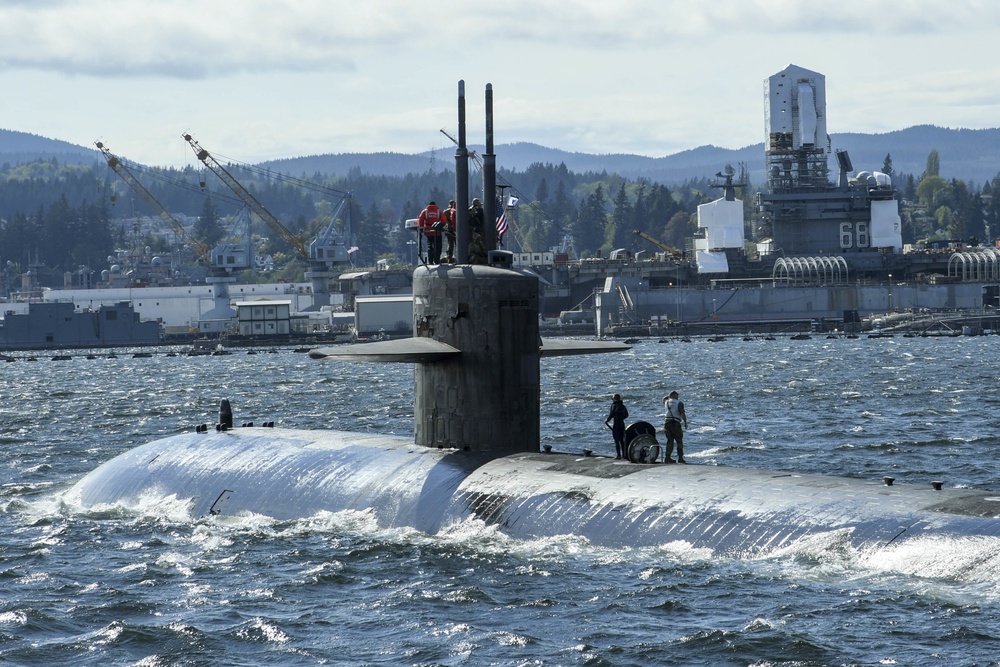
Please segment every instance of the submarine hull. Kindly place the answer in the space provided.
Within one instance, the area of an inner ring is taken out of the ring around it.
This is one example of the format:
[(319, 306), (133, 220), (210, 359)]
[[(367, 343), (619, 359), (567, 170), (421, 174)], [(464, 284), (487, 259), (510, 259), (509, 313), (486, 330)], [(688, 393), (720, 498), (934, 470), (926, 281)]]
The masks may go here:
[(323, 511), (368, 510), (384, 528), (407, 526), (433, 534), (454, 523), (478, 519), (517, 539), (573, 534), (603, 546), (654, 546), (679, 541), (729, 556), (758, 556), (786, 547), (800, 538), (842, 530), (856, 548), (878, 548), (898, 541), (931, 536), (1000, 536), (1000, 497), (981, 491), (883, 484), (875, 481), (701, 465), (638, 464), (609, 458), (561, 453), (517, 453), (493, 458), (477, 452), (423, 448), (405, 439), (346, 432), (323, 432), (250, 427), (208, 434), (183, 434), (146, 444), (112, 459), (77, 482), (66, 499), (85, 508), (144, 505), (169, 496), (188, 502), (193, 517), (255, 513), (279, 519), (304, 518)]

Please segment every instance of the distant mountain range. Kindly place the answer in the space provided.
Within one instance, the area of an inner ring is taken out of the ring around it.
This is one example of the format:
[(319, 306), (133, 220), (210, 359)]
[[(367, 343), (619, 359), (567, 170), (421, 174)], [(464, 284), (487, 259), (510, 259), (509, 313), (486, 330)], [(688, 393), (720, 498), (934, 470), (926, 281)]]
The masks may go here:
[[(843, 133), (831, 135), (833, 148), (848, 151), (856, 171), (880, 171), (887, 155), (891, 155), (894, 172), (919, 178), (925, 168), (930, 150), (937, 150), (940, 160), (940, 175), (947, 179), (958, 178), (978, 187), (1000, 174), (1000, 128), (978, 130), (952, 129), (924, 125), (882, 134)], [(498, 167), (522, 171), (534, 163), (564, 164), (573, 172), (617, 173), (632, 179), (643, 178), (672, 185), (696, 178), (711, 178), (728, 165), (746, 164), (755, 185), (765, 181), (764, 143), (737, 149), (704, 146), (658, 158), (624, 154), (590, 154), (564, 151), (529, 143), (515, 143), (495, 146)], [(454, 169), (454, 151), (443, 150), (418, 154), (389, 153), (354, 153), (318, 155), (269, 161), (259, 165), (293, 176), (320, 174), (344, 176), (354, 169), (367, 173), (392, 176)], [(89, 163), (103, 160), (98, 151), (66, 142), (9, 130), (0, 130), (0, 163), (14, 164), (52, 158), (65, 163)], [(484, 151), (482, 146), (470, 146), (471, 150)], [(831, 166), (835, 175), (836, 165), (834, 161)]]

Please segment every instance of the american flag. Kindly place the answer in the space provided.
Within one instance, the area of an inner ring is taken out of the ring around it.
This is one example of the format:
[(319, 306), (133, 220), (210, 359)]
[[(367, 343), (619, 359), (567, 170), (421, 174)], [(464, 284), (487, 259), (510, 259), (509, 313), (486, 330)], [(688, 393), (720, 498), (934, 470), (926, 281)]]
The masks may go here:
[(497, 203), (497, 212), (496, 227), (498, 242), (502, 243), (503, 237), (509, 227), (506, 218), (506, 211), (502, 200), (499, 196), (496, 201)]

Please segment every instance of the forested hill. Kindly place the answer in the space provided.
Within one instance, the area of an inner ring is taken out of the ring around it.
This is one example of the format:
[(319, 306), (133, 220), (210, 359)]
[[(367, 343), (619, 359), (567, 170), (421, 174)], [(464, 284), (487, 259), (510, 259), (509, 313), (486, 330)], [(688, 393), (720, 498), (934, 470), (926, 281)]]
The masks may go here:
[[(696, 230), (696, 206), (719, 195), (710, 182), (728, 164), (751, 168), (751, 192), (764, 185), (762, 145), (734, 151), (707, 146), (661, 158), (571, 153), (529, 144), (497, 145), (498, 176), (515, 185), (522, 203), (517, 209), (518, 247), (537, 250), (561, 246), (569, 239), (581, 257), (607, 256), (615, 248), (638, 250), (647, 243), (631, 233), (635, 229), (674, 247), (684, 247)], [(95, 150), (0, 129), (0, 288), (16, 285), (22, 267), (46, 267), (45, 286), (61, 285), (66, 267), (96, 267), (123, 248), (149, 248), (152, 253), (174, 252), (177, 246), (157, 223), (144, 228), (134, 220), (145, 209)], [(329, 224), (328, 215), (349, 190), (349, 207), (336, 224), (351, 231), (359, 266), (373, 266), (378, 258), (404, 265), (413, 260), (407, 234), (399, 233), (403, 221), (416, 216), (428, 200), (446, 201), (455, 188), (454, 152), (441, 150), (438, 155), (333, 155), (291, 159), (260, 165), (233, 165), (234, 175), (294, 234), (313, 239)], [(920, 127), (882, 135), (840, 135), (832, 144), (849, 152), (856, 170), (879, 170), (889, 154), (901, 199), (922, 204), (905, 214), (901, 231), (904, 244), (919, 238), (967, 239), (995, 238), (1000, 225), (1000, 198), (981, 196), (1000, 190), (1000, 130), (975, 131)], [(242, 206), (219, 179), (204, 180), (203, 170), (191, 166), (180, 169), (132, 165), (153, 198), (168, 212), (190, 218), (191, 233), (209, 248), (221, 240)], [(285, 237), (260, 221), (252, 230), (258, 254), (274, 258), (281, 278), (301, 276), (302, 264)]]
[[(887, 155), (891, 155), (894, 172), (920, 176), (925, 170), (928, 155), (933, 149), (939, 153), (941, 177), (958, 179), (979, 186), (1000, 174), (1000, 128), (982, 130), (950, 129), (924, 125), (882, 134), (843, 133), (831, 135), (832, 148), (848, 151), (856, 171), (880, 171)], [(657, 158), (626, 154), (592, 154), (571, 152), (528, 143), (515, 143), (495, 146), (498, 166), (515, 171), (523, 171), (533, 164), (565, 164), (570, 171), (581, 174), (606, 172), (632, 179), (643, 179), (666, 184), (678, 184), (692, 179), (711, 178), (727, 165), (746, 164), (753, 183), (760, 185), (765, 182), (765, 156), (763, 143), (737, 149), (704, 146)], [(260, 165), (285, 173), (299, 175), (317, 173), (344, 176), (353, 168), (365, 173), (399, 176), (429, 170), (454, 169), (454, 151), (442, 150), (419, 155), (379, 154), (332, 154), (279, 160)], [(481, 154), (484, 150), (483, 146), (469, 146)]]
[(12, 165), (28, 163), (40, 160), (47, 161), (55, 160), (63, 164), (88, 164), (101, 159), (100, 153), (95, 149), (82, 147), (65, 141), (47, 138), (37, 135), (5, 129), (0, 129), (0, 164), (7, 163)]
[(887, 154), (891, 154), (894, 172), (910, 174), (919, 179), (926, 167), (927, 158), (931, 150), (936, 150), (940, 158), (940, 175), (947, 180), (958, 179), (979, 187), (997, 177), (1000, 172), (1000, 128), (979, 130), (943, 128), (929, 125), (923, 125), (882, 134), (845, 133), (831, 135), (834, 148), (848, 151), (856, 170), (879, 170)]
[[(844, 133), (831, 135), (833, 149), (848, 150), (856, 170), (880, 170), (887, 155), (891, 155), (894, 172), (920, 176), (924, 171), (928, 154), (935, 149), (940, 157), (940, 175), (947, 179), (959, 179), (979, 186), (1000, 174), (1000, 128), (980, 130), (951, 129), (925, 125), (881, 134)], [(522, 172), (532, 164), (565, 164), (569, 170), (578, 173), (615, 173), (634, 180), (642, 178), (666, 184), (677, 184), (691, 179), (710, 178), (729, 164), (745, 163), (755, 184), (764, 183), (764, 148), (762, 143), (738, 149), (704, 146), (657, 158), (625, 154), (591, 154), (565, 151), (529, 143), (514, 143), (495, 146), (499, 167)], [(396, 177), (433, 171), (454, 170), (454, 150), (441, 150), (414, 155), (389, 152), (328, 154), (281, 159), (258, 165), (283, 173), (298, 176), (305, 175), (346, 176), (351, 172)], [(0, 163), (15, 164), (54, 158), (63, 163), (86, 164), (102, 160), (96, 150), (53, 139), (10, 130), (0, 130)], [(482, 154), (483, 146), (469, 146)]]

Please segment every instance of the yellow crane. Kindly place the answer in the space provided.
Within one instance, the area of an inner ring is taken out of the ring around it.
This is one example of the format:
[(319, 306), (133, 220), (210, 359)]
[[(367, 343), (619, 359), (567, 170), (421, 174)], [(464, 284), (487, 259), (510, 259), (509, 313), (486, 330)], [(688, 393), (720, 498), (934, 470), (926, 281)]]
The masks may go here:
[(676, 248), (668, 245), (660, 241), (654, 237), (640, 230), (633, 230), (634, 234), (648, 241), (677, 259), (683, 258), (683, 252)]
[(255, 213), (277, 234), (297, 252), (302, 258), (311, 259), (304, 237), (295, 234), (282, 225), (273, 214), (264, 207), (254, 195), (250, 192), (220, 163), (189, 134), (185, 133), (183, 137), (191, 146), (198, 159), (215, 174)]
[(174, 218), (133, 174), (119, 157), (112, 153), (103, 142), (98, 141), (94, 143), (104, 156), (109, 166), (172, 230), (192, 251), (195, 255), (205, 266), (209, 266), (211, 262), (207, 245), (190, 236), (179, 221)]

